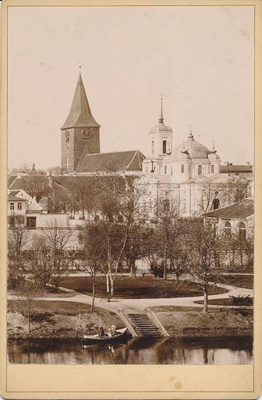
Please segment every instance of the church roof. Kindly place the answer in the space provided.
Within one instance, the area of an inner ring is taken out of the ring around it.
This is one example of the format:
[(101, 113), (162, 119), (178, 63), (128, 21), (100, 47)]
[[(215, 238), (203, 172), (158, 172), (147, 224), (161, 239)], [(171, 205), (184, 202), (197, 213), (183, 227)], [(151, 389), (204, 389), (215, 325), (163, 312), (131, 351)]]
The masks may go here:
[(90, 107), (87, 98), (82, 78), (80, 72), (74, 95), (70, 111), (68, 116), (64, 124), (60, 129), (65, 129), (75, 127), (99, 127), (101, 126), (97, 123), (92, 115)]
[(102, 172), (106, 172), (113, 171), (111, 172), (126, 171), (136, 171), (138, 172), (142, 170), (142, 163), (145, 158), (145, 156), (138, 150), (134, 151), (128, 151), (107, 153), (87, 154), (84, 156), (81, 162), (77, 167), (76, 172), (84, 172), (89, 173)]
[(150, 130), (149, 134), (158, 133), (163, 133), (172, 132), (172, 128), (168, 126), (164, 125), (164, 123), (160, 122), (159, 124), (155, 126)]
[(187, 151), (189, 154), (192, 160), (197, 159), (208, 159), (208, 155), (212, 153), (207, 147), (201, 144), (194, 140), (194, 138), (191, 132), (189, 133), (188, 140), (183, 144), (182, 144), (175, 148), (173, 155), (174, 159), (179, 159), (181, 154), (179, 153)]
[(229, 206), (224, 207), (204, 214), (201, 216), (206, 217), (213, 217), (233, 219), (245, 219), (253, 215), (254, 213), (254, 203), (253, 199), (245, 199), (239, 203), (235, 203)]

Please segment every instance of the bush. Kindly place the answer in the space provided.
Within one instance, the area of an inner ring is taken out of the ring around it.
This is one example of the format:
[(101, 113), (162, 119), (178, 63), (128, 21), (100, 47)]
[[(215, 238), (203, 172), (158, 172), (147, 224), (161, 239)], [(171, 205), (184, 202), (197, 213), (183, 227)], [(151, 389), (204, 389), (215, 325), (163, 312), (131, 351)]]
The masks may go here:
[(241, 305), (248, 306), (252, 306), (253, 304), (253, 298), (248, 295), (240, 295), (236, 296), (229, 296), (231, 300), (232, 305), (237, 305), (237, 306)]
[(53, 313), (49, 312), (40, 312), (42, 313), (37, 313), (32, 315), (31, 318), (32, 321), (38, 323), (45, 322), (49, 322), (50, 320), (54, 315)]
[(8, 278), (7, 283), (7, 287), (10, 291), (11, 290), (19, 289), (21, 286), (25, 281), (25, 277), (22, 275), (15, 276), (9, 275)]

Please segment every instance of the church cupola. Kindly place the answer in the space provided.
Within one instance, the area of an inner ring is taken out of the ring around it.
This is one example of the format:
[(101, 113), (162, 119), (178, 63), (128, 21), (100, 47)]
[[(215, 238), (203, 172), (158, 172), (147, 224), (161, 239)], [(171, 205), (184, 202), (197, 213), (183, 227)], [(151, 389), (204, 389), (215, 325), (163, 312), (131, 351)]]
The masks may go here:
[(86, 94), (80, 71), (71, 107), (67, 118), (61, 129), (61, 165), (63, 173), (71, 173), (75, 171), (84, 154), (100, 153), (100, 126), (93, 117)]
[(163, 100), (161, 97), (161, 109), (160, 113), (159, 124), (152, 128), (149, 133), (150, 137), (151, 145), (151, 152), (150, 157), (155, 158), (169, 154), (172, 152), (172, 141), (173, 133), (172, 128), (169, 127), (165, 125), (164, 126), (163, 108)]

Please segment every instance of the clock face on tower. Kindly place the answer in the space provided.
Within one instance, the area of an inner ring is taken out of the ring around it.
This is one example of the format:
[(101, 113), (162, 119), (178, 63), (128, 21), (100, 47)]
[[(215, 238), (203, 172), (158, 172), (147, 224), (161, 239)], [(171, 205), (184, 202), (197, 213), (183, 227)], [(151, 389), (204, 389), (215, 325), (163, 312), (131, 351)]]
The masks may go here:
[(65, 131), (66, 144), (67, 142), (68, 144), (70, 137), (70, 133), (67, 131)]
[(82, 132), (84, 141), (87, 141), (91, 139), (92, 135), (92, 133), (90, 129), (86, 130), (83, 130)]

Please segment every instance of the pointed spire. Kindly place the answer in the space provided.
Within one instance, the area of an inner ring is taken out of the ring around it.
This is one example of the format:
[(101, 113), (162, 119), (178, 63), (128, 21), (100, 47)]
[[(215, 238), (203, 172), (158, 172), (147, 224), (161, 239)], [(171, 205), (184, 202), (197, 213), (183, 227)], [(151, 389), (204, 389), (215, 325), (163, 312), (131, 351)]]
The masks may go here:
[(190, 132), (188, 136), (188, 138), (193, 139), (192, 129), (192, 125), (190, 122)]
[(161, 111), (159, 120), (160, 121), (158, 122), (163, 124), (164, 120), (163, 115), (163, 97), (161, 97)]
[(66, 129), (74, 127), (99, 127), (101, 126), (97, 123), (92, 115), (91, 111), (86, 94), (81, 74), (81, 64), (79, 67), (79, 75), (78, 80), (73, 99), (70, 111), (68, 116), (64, 124), (61, 129)]

